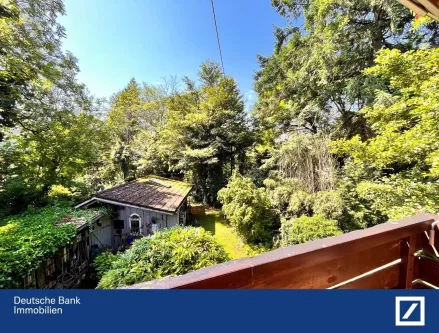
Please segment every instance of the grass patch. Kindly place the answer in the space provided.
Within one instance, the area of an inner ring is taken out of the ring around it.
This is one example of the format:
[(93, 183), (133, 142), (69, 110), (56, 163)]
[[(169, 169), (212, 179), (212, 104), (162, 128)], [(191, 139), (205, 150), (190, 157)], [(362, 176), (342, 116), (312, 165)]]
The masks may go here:
[(216, 236), (218, 242), (223, 246), (232, 259), (237, 259), (241, 258), (248, 257), (246, 247), (239, 238), (234, 231), (232, 227), (226, 224), (220, 211), (216, 209), (206, 209), (206, 215), (202, 216), (201, 215), (193, 217), (197, 220), (199, 225), (207, 231), (209, 231)]

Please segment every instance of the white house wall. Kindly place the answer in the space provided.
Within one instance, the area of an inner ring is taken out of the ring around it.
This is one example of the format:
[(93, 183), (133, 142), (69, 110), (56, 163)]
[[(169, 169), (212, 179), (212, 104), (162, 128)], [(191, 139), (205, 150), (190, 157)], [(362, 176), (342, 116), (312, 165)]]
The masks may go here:
[(108, 247), (112, 247), (112, 226), (110, 218), (107, 215), (99, 219), (101, 226), (97, 225), (96, 221), (92, 223), (89, 236), (90, 238), (90, 245), (96, 244), (99, 248)]
[(124, 209), (119, 210), (119, 218), (124, 221), (124, 226), (123, 233), (130, 233), (129, 219), (132, 214), (136, 214), (140, 216), (141, 220), (141, 226), (142, 234), (146, 235), (146, 226), (152, 222), (152, 217), (155, 217), (156, 222), (159, 230), (172, 227), (178, 224), (178, 214), (170, 215), (162, 214), (157, 212), (136, 208), (129, 207), (125, 207)]
[(174, 226), (178, 225), (178, 215), (176, 214), (172, 215), (171, 215), (167, 217), (167, 227), (170, 228)]

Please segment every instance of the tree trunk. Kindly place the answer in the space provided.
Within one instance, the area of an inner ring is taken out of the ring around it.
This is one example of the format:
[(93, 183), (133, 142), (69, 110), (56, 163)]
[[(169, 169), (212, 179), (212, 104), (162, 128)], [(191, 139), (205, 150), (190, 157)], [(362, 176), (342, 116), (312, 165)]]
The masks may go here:
[(378, 51), (382, 48), (383, 44), (383, 29), (381, 26), (381, 22), (383, 13), (382, 9), (377, 6), (374, 6), (373, 11), (375, 23), (375, 29), (372, 30), (372, 39), (373, 59), (374, 59)]
[(230, 166), (230, 175), (232, 175), (235, 167), (235, 158), (233, 150), (233, 146), (231, 146), (230, 151), (231, 151)]

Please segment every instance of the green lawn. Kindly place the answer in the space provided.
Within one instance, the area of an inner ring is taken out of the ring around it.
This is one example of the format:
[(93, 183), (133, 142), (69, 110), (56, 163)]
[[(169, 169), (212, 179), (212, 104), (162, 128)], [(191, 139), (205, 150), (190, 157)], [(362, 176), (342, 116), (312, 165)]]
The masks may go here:
[(224, 246), (225, 249), (232, 259), (237, 259), (242, 258), (248, 256), (241, 241), (235, 233), (232, 227), (231, 227), (224, 222), (222, 215), (220, 211), (215, 209), (206, 209), (206, 215), (200, 215), (193, 217), (197, 220), (198, 224), (206, 230), (212, 232), (216, 237), (219, 243)]

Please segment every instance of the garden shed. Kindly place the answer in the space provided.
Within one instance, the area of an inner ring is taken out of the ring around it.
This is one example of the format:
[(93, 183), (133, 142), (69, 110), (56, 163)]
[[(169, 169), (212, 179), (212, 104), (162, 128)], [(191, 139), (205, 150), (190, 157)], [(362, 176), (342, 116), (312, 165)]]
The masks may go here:
[(184, 225), (186, 222), (188, 207), (187, 198), (194, 185), (188, 183), (171, 179), (155, 176), (150, 176), (139, 179), (113, 187), (97, 193), (91, 198), (77, 205), (76, 208), (86, 208), (99, 203), (113, 205), (117, 213), (113, 217), (105, 232), (99, 236), (111, 239), (113, 248), (117, 248), (127, 237), (138, 237), (150, 235), (159, 230), (172, 227), (179, 224)]

